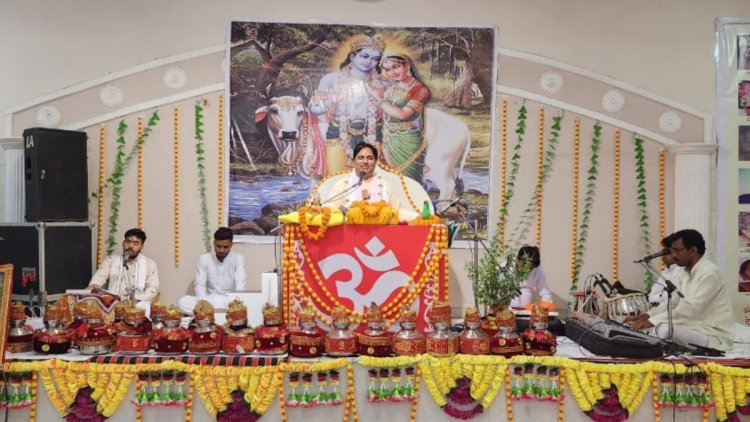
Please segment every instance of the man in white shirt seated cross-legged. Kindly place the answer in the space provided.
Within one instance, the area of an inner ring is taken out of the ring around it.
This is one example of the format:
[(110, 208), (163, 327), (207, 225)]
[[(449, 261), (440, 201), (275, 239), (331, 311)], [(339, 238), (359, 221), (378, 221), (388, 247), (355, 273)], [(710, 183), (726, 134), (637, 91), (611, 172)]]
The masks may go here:
[(233, 243), (233, 231), (226, 227), (221, 227), (214, 234), (214, 252), (201, 255), (198, 260), (195, 281), (195, 296), (185, 295), (178, 300), (178, 306), (183, 313), (192, 315), (195, 306), (199, 300), (206, 300), (216, 308), (227, 308), (229, 303), (228, 293), (238, 290), (244, 290), (246, 281), (245, 265), (243, 256), (231, 251)]

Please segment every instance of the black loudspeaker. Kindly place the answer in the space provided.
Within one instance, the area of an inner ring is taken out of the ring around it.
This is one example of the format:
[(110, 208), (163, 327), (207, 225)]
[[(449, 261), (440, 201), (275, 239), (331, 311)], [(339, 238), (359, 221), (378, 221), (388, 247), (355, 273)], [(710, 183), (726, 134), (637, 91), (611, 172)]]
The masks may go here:
[(88, 217), (88, 186), (86, 148), (87, 134), (83, 132), (41, 128), (30, 128), (23, 131), (25, 150), (25, 217), (27, 222), (48, 221), (86, 221)]
[(37, 224), (0, 225), (0, 262), (9, 262), (14, 265), (12, 294), (28, 295), (30, 289), (36, 293), (45, 287), (47, 294), (63, 293), (68, 289), (81, 289), (86, 287), (92, 275), (92, 232), (88, 223), (41, 223)]

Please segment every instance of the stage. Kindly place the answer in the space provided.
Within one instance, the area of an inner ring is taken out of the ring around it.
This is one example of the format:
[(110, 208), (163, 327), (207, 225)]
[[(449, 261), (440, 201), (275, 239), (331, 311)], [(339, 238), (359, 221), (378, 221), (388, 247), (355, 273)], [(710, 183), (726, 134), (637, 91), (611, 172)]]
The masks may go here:
[[(726, 420), (735, 410), (746, 411), (745, 397), (750, 389), (750, 361), (740, 358), (749, 355), (748, 345), (737, 345), (728, 359), (714, 360), (682, 357), (655, 361), (636, 361), (593, 356), (568, 339), (560, 336), (558, 354), (552, 357), (517, 356), (510, 359), (494, 356), (457, 355), (450, 358), (437, 358), (426, 355), (386, 358), (297, 359), (285, 356), (275, 357), (180, 356), (176, 357), (104, 355), (92, 358), (72, 353), (52, 359), (34, 354), (7, 354), (5, 368), (8, 389), (36, 386), (34, 400), (18, 403), (22, 408), (6, 410), (10, 420), (60, 420), (63, 414), (84, 415), (84, 409), (96, 409), (96, 417), (108, 416), (112, 421), (189, 420), (202, 421), (225, 417), (237, 420), (304, 420), (309, 422), (339, 420), (448, 420), (450, 415), (478, 421), (515, 420), (622, 420), (627, 415), (635, 421), (673, 420), (673, 413), (679, 421)], [(161, 403), (153, 400), (139, 409), (134, 403), (140, 391), (146, 391), (146, 398), (157, 390), (160, 397), (176, 398), (178, 389), (187, 402)], [(329, 399), (335, 391), (340, 399), (332, 404), (320, 404), (314, 393), (323, 390)], [(87, 403), (81, 392), (90, 386), (91, 405), (70, 407), (70, 403)], [(14, 384), (11, 380), (20, 372), (26, 372), (25, 381)], [(599, 413), (596, 419), (587, 416), (593, 409)], [(244, 392), (232, 398), (233, 389)], [(173, 393), (165, 396), (165, 389)]]

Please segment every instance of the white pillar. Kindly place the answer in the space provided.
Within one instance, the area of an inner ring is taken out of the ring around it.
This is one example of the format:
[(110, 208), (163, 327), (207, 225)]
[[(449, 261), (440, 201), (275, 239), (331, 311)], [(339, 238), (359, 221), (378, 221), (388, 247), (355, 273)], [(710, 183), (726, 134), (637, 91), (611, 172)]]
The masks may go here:
[(24, 194), (25, 187), (24, 174), (24, 151), (22, 138), (4, 138), (0, 140), (0, 148), (3, 152), (4, 164), (3, 182), (4, 188), (3, 203), (1, 221), (9, 223), (20, 223), (24, 222), (25, 199)]
[(667, 147), (669, 152), (674, 155), (674, 231), (691, 228), (699, 231), (706, 239), (710, 238), (711, 190), (711, 164), (713, 156), (719, 147), (715, 144), (695, 143)]

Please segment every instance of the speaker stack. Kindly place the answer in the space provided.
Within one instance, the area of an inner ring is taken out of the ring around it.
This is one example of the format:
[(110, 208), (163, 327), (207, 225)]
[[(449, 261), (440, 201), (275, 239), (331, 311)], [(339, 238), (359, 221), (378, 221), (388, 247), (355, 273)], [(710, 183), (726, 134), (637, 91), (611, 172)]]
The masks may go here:
[(87, 286), (92, 274), (92, 238), (88, 215), (87, 136), (86, 132), (41, 128), (30, 128), (23, 131), (24, 145), (25, 223), (0, 226), (0, 236), (4, 239), (0, 248), (1, 261), (14, 263), (13, 293), (17, 295), (29, 295), (30, 291), (54, 294), (63, 293), (68, 289), (77, 289)]

